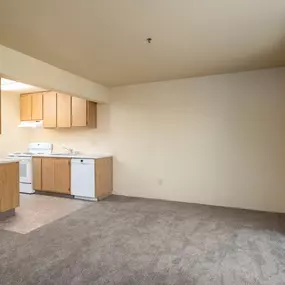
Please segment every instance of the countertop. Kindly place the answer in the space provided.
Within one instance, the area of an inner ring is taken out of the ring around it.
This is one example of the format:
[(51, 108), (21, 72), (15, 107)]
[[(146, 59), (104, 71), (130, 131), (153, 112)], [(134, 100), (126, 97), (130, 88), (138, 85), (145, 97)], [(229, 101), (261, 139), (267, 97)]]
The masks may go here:
[(21, 160), (16, 158), (14, 158), (16, 159), (12, 158), (0, 158), (0, 164), (8, 164), (18, 162)]
[(53, 154), (37, 154), (32, 156), (35, 157), (47, 157), (64, 158), (70, 158), (87, 159), (97, 159), (101, 158), (112, 157), (112, 155), (110, 154), (60, 154), (62, 153), (58, 154), (57, 153)]

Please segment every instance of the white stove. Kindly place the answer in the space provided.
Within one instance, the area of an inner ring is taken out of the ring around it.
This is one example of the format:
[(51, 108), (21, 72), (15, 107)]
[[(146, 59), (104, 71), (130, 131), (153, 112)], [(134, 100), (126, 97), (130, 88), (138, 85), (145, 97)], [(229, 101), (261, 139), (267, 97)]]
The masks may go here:
[(52, 153), (53, 148), (53, 144), (49, 143), (30, 143), (28, 147), (28, 152), (20, 153), (22, 152), (16, 152), (8, 155), (9, 157), (18, 158), (20, 159), (19, 166), (20, 164), (20, 192), (23, 193), (27, 193), (31, 194), (35, 193), (35, 192), (32, 187), (32, 156), (36, 154), (48, 154)]
[(29, 152), (24, 153), (18, 152), (13, 153), (9, 154), (9, 157), (29, 157), (33, 155), (33, 154)]

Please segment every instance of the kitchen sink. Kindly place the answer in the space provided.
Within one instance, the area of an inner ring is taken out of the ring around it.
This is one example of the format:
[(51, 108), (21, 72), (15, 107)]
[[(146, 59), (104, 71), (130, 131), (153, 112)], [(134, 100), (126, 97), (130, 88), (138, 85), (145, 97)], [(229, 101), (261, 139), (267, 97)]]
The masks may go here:
[(66, 153), (53, 153), (50, 155), (59, 156), (75, 156), (78, 154)]

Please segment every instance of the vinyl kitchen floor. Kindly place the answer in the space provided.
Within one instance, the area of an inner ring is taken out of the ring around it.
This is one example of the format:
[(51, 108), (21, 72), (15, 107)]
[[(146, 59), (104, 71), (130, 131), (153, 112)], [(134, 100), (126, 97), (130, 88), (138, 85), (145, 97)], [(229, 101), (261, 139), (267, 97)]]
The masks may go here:
[(26, 234), (34, 230), (68, 215), (73, 212), (84, 207), (88, 206), (91, 202), (77, 200), (73, 199), (41, 195), (37, 195), (21, 194), (20, 199), (20, 206), (16, 210), (16, 215), (4, 221), (0, 221), (0, 230), (6, 230), (15, 232), (23, 234)]

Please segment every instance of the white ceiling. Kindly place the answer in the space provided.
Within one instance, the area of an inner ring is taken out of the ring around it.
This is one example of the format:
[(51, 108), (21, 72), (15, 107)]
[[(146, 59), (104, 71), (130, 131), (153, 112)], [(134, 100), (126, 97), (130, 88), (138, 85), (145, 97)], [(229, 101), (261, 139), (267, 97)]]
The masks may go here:
[[(0, 0), (0, 44), (1, 44), (106, 86), (113, 86), (188, 77), (273, 67), (285, 65), (285, 0), (80, 0), (24, 0)], [(149, 44), (144, 40), (151, 36), (154, 40)]]

